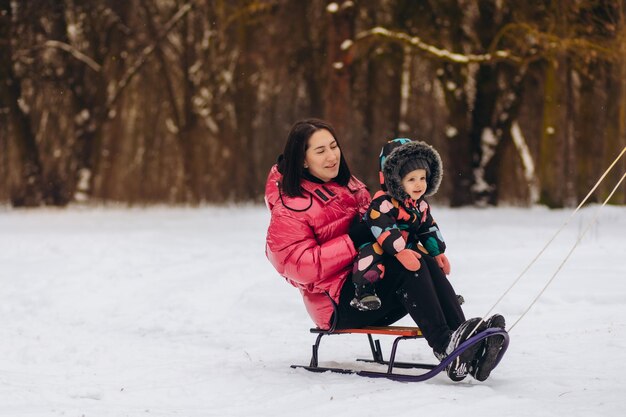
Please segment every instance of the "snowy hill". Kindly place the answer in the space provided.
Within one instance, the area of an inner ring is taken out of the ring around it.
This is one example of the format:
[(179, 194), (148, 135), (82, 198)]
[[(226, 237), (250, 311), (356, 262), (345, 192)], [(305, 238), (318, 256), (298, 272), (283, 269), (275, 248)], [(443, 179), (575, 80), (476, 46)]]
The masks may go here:
[[(247, 416), (484, 416), (622, 416), (623, 410), (626, 339), (626, 207), (606, 207), (547, 292), (511, 332), (511, 345), (502, 363), (484, 384), (470, 379), (455, 385), (442, 374), (427, 382), (410, 384), (333, 374), (317, 374), (289, 368), (290, 363), (307, 364), (314, 339), (299, 293), (276, 274), (264, 257), (264, 238), (269, 216), (262, 206), (214, 208), (86, 209), (19, 211), (0, 209), (0, 417), (31, 416)], [(466, 316), (482, 316), (570, 215), (569, 210), (525, 209), (449, 209), (433, 208), (447, 242), (454, 286), (466, 298)], [(496, 309), (514, 323), (552, 275), (598, 207), (584, 208)], [(319, 359), (349, 366), (355, 357), (369, 354), (365, 335), (329, 337), (322, 345)], [(400, 345), (399, 360), (434, 361), (424, 341), (408, 341)], [(391, 339), (382, 338), (386, 353)]]

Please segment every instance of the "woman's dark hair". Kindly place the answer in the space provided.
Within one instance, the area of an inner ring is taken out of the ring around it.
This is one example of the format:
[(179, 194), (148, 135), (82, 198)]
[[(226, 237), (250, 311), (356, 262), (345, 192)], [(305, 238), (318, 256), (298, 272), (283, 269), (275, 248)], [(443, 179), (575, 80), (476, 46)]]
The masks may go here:
[[(278, 163), (278, 168), (283, 177), (282, 182), (282, 189), (285, 194), (291, 197), (303, 196), (302, 188), (300, 184), (304, 173), (304, 163), (308, 140), (315, 132), (324, 129), (330, 132), (335, 139), (341, 151), (341, 147), (333, 128), (329, 123), (322, 120), (316, 119), (307, 119), (296, 122), (290, 130), (284, 150)], [(350, 171), (344, 156), (343, 150), (341, 152), (339, 170), (338, 175), (333, 180), (343, 186), (347, 185), (351, 177)]]

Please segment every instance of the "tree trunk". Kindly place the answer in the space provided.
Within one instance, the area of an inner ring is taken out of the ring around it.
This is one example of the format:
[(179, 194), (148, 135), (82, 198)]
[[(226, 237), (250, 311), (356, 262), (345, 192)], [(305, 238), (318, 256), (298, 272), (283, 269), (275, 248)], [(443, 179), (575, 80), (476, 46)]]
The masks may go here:
[[(606, 131), (610, 128), (612, 119), (606, 110), (609, 97), (602, 87), (610, 85), (611, 72), (602, 71), (602, 66), (598, 65), (589, 76), (581, 76), (581, 84), (579, 90), (579, 99), (577, 111), (576, 146), (577, 161), (576, 168), (578, 177), (576, 193), (579, 199), (584, 197), (592, 188), (601, 174), (599, 170), (599, 163), (603, 158)], [(599, 194), (595, 192), (590, 199), (591, 203), (599, 201)], [(588, 140), (595, 137), (599, 140)]]
[(12, 35), (12, 17), (11, 0), (0, 0), (0, 108), (8, 108), (9, 131), (17, 148), (21, 167), (21, 183), (12, 185), (11, 196), (10, 195), (12, 205), (18, 207), (35, 207), (44, 203), (43, 184), (43, 170), (40, 156), (34, 133), (32, 129), (29, 114), (22, 109), (18, 103), (22, 98), (20, 80), (14, 75), (11, 43)]
[(446, 170), (448, 177), (452, 183), (452, 192), (450, 200), (451, 207), (456, 207), (474, 204), (472, 190), (475, 180), (473, 169), (474, 162), (473, 147), (470, 138), (470, 129), (469, 120), (470, 112), (464, 87), (467, 80), (467, 68), (450, 64), (444, 64), (444, 69), (440, 78), (446, 101), (446, 106), (449, 113), (449, 122), (445, 134), (448, 141), (448, 162)]
[[(343, 41), (354, 39), (354, 27), (355, 7), (351, 1), (345, 1), (338, 3), (331, 0), (327, 8), (329, 17), (327, 47), (327, 59), (326, 66), (328, 70), (328, 77), (324, 94), (324, 118), (332, 124), (338, 134), (343, 140), (342, 146), (350, 150), (357, 145), (352, 140), (351, 130), (353, 117), (352, 112), (352, 99), (351, 95), (352, 85), (352, 69), (347, 60), (346, 54), (341, 47)], [(336, 5), (337, 10), (333, 9)]]
[(249, 160), (248, 164), (236, 163), (234, 167), (236, 187), (238, 191), (235, 195), (235, 200), (250, 200), (254, 197), (257, 184), (256, 180), (259, 176), (263, 177), (265, 173), (256, 172), (256, 165), (254, 161), (254, 150), (255, 131), (253, 115), (258, 113), (256, 87), (254, 79), (259, 70), (252, 45), (254, 32), (243, 20), (238, 20), (237, 25), (237, 44), (241, 51), (235, 71), (238, 75), (235, 80), (234, 102), (235, 114), (235, 129), (238, 133), (233, 144), (234, 152), (238, 159)]
[(548, 62), (545, 69), (544, 104), (543, 125), (540, 146), (539, 164), (540, 190), (540, 203), (552, 207), (563, 207), (564, 195), (563, 185), (564, 181), (564, 166), (565, 132), (562, 115), (562, 106), (559, 99), (562, 95), (562, 87), (559, 77), (559, 70), (564, 63), (563, 59), (555, 59)]
[[(617, 121), (618, 129), (619, 146), (620, 152), (626, 147), (626, 28), (623, 14), (621, 23), (622, 27), (620, 41), (621, 49), (620, 58), (618, 63), (619, 67), (619, 73), (620, 86), (619, 90), (620, 94), (619, 98), (618, 115)], [(615, 204), (626, 204), (626, 184), (622, 184), (621, 189), (612, 202)], [(621, 160), (621, 171), (622, 173), (626, 172), (626, 156), (623, 156)]]
[[(471, 133), (471, 112), (468, 95), (469, 88), (472, 75), (468, 66), (445, 62), (436, 71), (444, 95), (448, 117), (448, 124), (445, 129), (444, 135), (447, 142), (447, 158), (442, 156), (447, 164), (446, 171), (451, 188), (450, 205), (456, 207), (474, 204), (475, 200), (472, 190), (476, 180), (473, 168), (477, 158), (472, 142)], [(464, 6), (457, 1), (450, 1), (442, 2), (430, 1), (436, 17), (435, 22), (439, 38), (435, 42), (449, 50), (462, 53), (468, 45), (467, 21)]]
[(471, 126), (469, 134), (470, 147), (472, 156), (472, 168), (476, 181), (472, 188), (475, 200), (483, 204), (496, 204), (496, 185), (492, 178), (487, 178), (486, 166), (491, 161), (493, 166), (496, 155), (489, 155), (489, 151), (485, 152), (487, 148), (492, 152), (494, 146), (499, 150), (498, 143), (488, 143), (490, 139), (501, 141), (501, 137), (494, 132), (494, 113), (498, 96), (498, 76), (495, 65), (484, 64), (479, 67), (475, 76), (476, 92), (471, 117)]
[[(161, 43), (156, 44), (155, 55), (159, 64), (158, 68), (162, 78), (171, 111), (171, 115), (175, 128), (175, 135), (180, 152), (183, 181), (188, 201), (196, 205), (200, 200), (200, 192), (198, 182), (200, 175), (195, 172), (195, 157), (196, 153), (192, 128), (190, 123), (194, 118), (191, 103), (191, 92), (192, 88), (189, 84), (190, 50), (192, 46), (187, 43), (189, 36), (187, 18), (182, 25), (182, 48), (181, 55), (174, 58), (180, 67), (182, 89), (178, 89), (175, 84), (175, 79), (170, 68), (171, 63), (167, 59)], [(146, 26), (152, 39), (157, 39), (159, 33), (164, 29), (156, 27), (155, 22), (156, 14), (146, 0), (140, 0), (146, 15)], [(176, 90), (182, 90), (182, 99), (176, 95)]]
[[(496, 205), (503, 200), (527, 205), (530, 201), (532, 183), (534, 179), (527, 178), (528, 173), (523, 170), (530, 168), (524, 165), (531, 162), (522, 159), (529, 156), (524, 148), (525, 143), (516, 143), (513, 134), (513, 125), (518, 119), (522, 103), (523, 88), (526, 72), (525, 68), (516, 68), (500, 65), (495, 78), (507, 87), (499, 89), (498, 102), (491, 115), (491, 124), (496, 142), (492, 157), (484, 166), (484, 180), (489, 186), (486, 203)], [(516, 140), (523, 141), (521, 136)], [(483, 147), (487, 144), (483, 143)]]
[[(620, 153), (626, 145), (626, 59), (622, 56), (613, 68), (607, 78), (606, 88), (609, 93), (607, 106), (609, 114), (605, 132), (604, 148), (600, 166), (596, 167), (598, 177), (605, 171)], [(600, 201), (604, 201), (615, 186), (621, 177), (626, 171), (626, 155), (622, 155), (620, 161), (616, 164), (600, 186), (598, 192)], [(612, 204), (623, 204), (626, 200), (626, 184), (622, 184), (610, 201)]]
[(565, 134), (564, 165), (564, 188), (563, 205), (569, 207), (576, 207), (578, 203), (576, 193), (576, 187), (579, 177), (576, 168), (576, 158), (575, 129), (574, 124), (577, 115), (575, 111), (577, 96), (573, 78), (573, 66), (570, 59), (566, 59), (564, 71), (565, 83), (565, 89), (561, 96), (565, 100), (562, 104), (562, 111), (565, 112), (564, 117)]

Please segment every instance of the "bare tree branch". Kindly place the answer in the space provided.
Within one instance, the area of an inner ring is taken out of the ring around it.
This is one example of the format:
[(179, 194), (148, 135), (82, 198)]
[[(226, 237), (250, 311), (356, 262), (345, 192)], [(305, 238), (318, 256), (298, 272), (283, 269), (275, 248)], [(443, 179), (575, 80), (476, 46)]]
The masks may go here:
[(419, 37), (413, 36), (400, 32), (396, 32), (380, 27), (377, 27), (358, 33), (354, 42), (346, 41), (342, 44), (342, 49), (347, 50), (352, 47), (355, 43), (368, 38), (376, 37), (380, 37), (393, 42), (397, 42), (409, 45), (439, 59), (449, 62), (463, 64), (487, 62), (502, 60), (511, 61), (517, 63), (521, 63), (522, 59), (516, 56), (510, 51), (504, 50), (500, 50), (484, 54), (465, 54), (452, 52), (429, 44), (425, 42)]
[(96, 72), (100, 72), (102, 68), (96, 61), (73, 46), (67, 43), (56, 40), (48, 40), (42, 44), (27, 49), (23, 49), (15, 52), (13, 58), (14, 62), (21, 57), (27, 55), (29, 51), (38, 50), (36, 49), (54, 48), (62, 50), (68, 53), (78, 60), (82, 62)]
[(225, 28), (229, 26), (236, 21), (243, 18), (248, 17), (252, 17), (271, 12), (279, 3), (275, 1), (271, 1), (266, 3), (253, 2), (252, 4), (242, 7), (238, 8), (235, 13), (227, 17), (225, 24)]
[(166, 23), (162, 32), (152, 44), (144, 48), (133, 64), (128, 69), (117, 84), (109, 87), (109, 92), (106, 104), (106, 108), (107, 110), (111, 108), (119, 98), (121, 93), (128, 85), (132, 79), (139, 71), (147, 61), (147, 58), (155, 51), (158, 44), (166, 38), (166, 37), (176, 25), (193, 7), (193, 3), (189, 3), (181, 7), (175, 15)]
[[(553, 51), (558, 50), (577, 53), (586, 52), (600, 56), (610, 61), (613, 61), (619, 58), (619, 53), (612, 48), (581, 38), (560, 37), (554, 34), (540, 31), (531, 25), (526, 23), (510, 23), (502, 27), (491, 43), (490, 50), (495, 48), (500, 41), (507, 36), (512, 37), (523, 38), (532, 37), (534, 40), (530, 46), (535, 46), (547, 51)], [(518, 32), (517, 36), (512, 32)]]
[(100, 72), (101, 69), (101, 65), (91, 58), (83, 53), (73, 46), (63, 42), (55, 40), (47, 40), (44, 44), (46, 47), (57, 48), (69, 53), (78, 60), (84, 63), (96, 72)]

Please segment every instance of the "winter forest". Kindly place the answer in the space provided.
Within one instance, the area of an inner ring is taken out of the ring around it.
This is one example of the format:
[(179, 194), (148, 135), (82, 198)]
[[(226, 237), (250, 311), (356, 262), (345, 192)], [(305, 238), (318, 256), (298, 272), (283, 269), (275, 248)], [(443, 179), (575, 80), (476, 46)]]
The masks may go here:
[[(381, 1), (213, 0), (0, 0), (0, 203), (15, 207), (64, 206), (74, 203), (185, 204), (261, 201), (266, 174), (283, 147), (288, 129), (297, 119), (314, 116), (326, 119), (336, 127), (345, 154), (355, 174), (374, 188), (377, 183), (377, 156), (382, 142), (397, 136), (427, 140), (441, 151), (447, 176), (436, 199), (453, 207), (472, 205), (545, 205), (552, 208), (576, 206), (626, 144), (626, 2), (622, 0), (385, 0)], [(603, 201), (626, 168), (625, 157), (590, 201)], [(626, 185), (622, 185), (610, 202), (626, 204)]]

